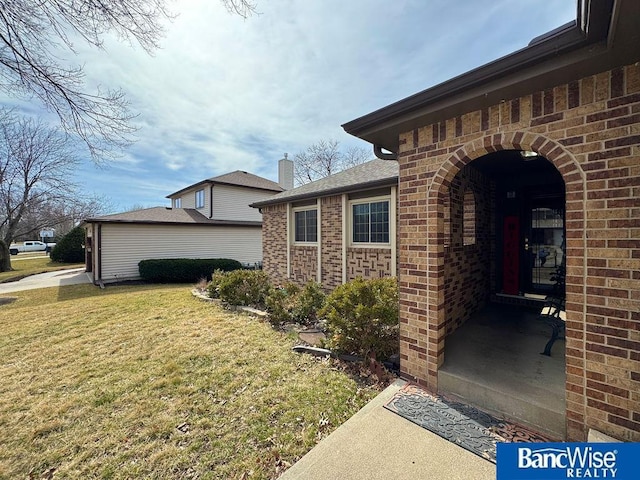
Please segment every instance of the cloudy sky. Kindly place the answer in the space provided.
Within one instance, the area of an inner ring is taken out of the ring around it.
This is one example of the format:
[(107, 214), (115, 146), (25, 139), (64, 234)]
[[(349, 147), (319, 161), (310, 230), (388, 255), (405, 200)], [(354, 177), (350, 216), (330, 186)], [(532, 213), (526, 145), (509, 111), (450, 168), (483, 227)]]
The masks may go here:
[(105, 52), (79, 46), (77, 62), (84, 65), (89, 85), (123, 89), (137, 114), (138, 141), (107, 168), (99, 169), (87, 161), (75, 179), (85, 192), (109, 197), (117, 211), (139, 206), (167, 205), (166, 195), (205, 178), (240, 169), (276, 180), (277, 162), (286, 151), (291, 156), (322, 139), (337, 139), (342, 146), (371, 146), (344, 133), (342, 124), (523, 47), (533, 38), (575, 18), (576, 0), (256, 0), (259, 14), (246, 20), (229, 14), (218, 0), (176, 0), (168, 4), (177, 17), (167, 24), (162, 48), (149, 57), (142, 49), (107, 39)]

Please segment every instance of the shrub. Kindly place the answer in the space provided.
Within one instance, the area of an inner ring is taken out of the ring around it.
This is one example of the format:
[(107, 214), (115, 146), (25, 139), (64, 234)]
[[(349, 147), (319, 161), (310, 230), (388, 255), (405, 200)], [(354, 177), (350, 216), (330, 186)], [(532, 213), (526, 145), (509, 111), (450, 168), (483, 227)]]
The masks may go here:
[(269, 315), (269, 321), (274, 325), (279, 325), (292, 322), (293, 318), (292, 311), (294, 307), (296, 298), (300, 291), (299, 287), (292, 283), (288, 283), (283, 287), (271, 288), (265, 300), (265, 305)]
[(223, 301), (233, 305), (250, 306), (260, 306), (264, 305), (267, 295), (271, 287), (266, 273), (260, 270), (236, 270), (234, 271), (216, 275), (216, 285), (214, 288), (219, 298)]
[(222, 280), (227, 273), (222, 270), (217, 269), (213, 273), (211, 279), (207, 286), (207, 290), (209, 298), (215, 298), (215, 299), (219, 298), (219, 290), (220, 284)]
[(318, 317), (317, 313), (322, 307), (326, 297), (320, 285), (311, 281), (306, 284), (302, 289), (295, 284), (289, 283), (281, 288), (272, 288), (269, 293), (265, 301), (266, 307), (269, 314), (269, 319), (272, 324), (277, 325), (293, 322), (306, 325), (310, 325), (316, 322)]
[(326, 346), (338, 352), (357, 355), (367, 358), (373, 354), (379, 359), (385, 359), (399, 350), (399, 339), (398, 291), (396, 279), (392, 278), (369, 280), (358, 278), (350, 282), (339, 286), (327, 297), (325, 305), (319, 314), (326, 319), (329, 336)]
[(195, 283), (204, 278), (208, 280), (212, 278), (212, 273), (216, 270), (230, 271), (243, 268), (241, 263), (235, 260), (227, 259), (191, 259), (179, 258), (177, 259), (149, 259), (140, 261), (138, 265), (141, 278), (147, 282), (158, 283)]
[(85, 251), (83, 246), (85, 239), (85, 230), (81, 227), (75, 227), (58, 241), (51, 251), (50, 256), (51, 260), (64, 263), (77, 263), (85, 261)]
[(310, 325), (316, 322), (318, 318), (318, 312), (324, 305), (326, 297), (321, 287), (318, 283), (311, 281), (306, 284), (297, 296), (292, 313), (295, 321), (302, 324)]

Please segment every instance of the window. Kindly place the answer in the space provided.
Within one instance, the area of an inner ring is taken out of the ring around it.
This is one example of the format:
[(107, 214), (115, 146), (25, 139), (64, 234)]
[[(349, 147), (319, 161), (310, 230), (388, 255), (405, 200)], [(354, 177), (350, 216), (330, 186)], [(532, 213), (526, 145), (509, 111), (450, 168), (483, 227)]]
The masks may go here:
[(389, 243), (389, 200), (354, 204), (352, 206), (352, 239), (354, 243)]
[(195, 192), (195, 208), (199, 209), (200, 208), (204, 208), (205, 199), (204, 194), (204, 189)]
[(177, 198), (173, 200), (174, 205), (174, 208), (181, 208), (181, 198)]
[(295, 231), (295, 242), (317, 242), (317, 209), (294, 211)]

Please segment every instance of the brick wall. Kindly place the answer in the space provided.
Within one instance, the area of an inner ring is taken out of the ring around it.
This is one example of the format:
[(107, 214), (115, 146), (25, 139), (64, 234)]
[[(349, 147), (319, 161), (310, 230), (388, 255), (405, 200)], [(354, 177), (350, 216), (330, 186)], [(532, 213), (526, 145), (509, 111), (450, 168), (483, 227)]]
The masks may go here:
[(342, 254), (342, 195), (322, 198), (321, 204), (321, 222), (322, 244), (321, 248), (322, 274), (322, 284), (326, 289), (331, 290), (342, 283), (342, 267), (343, 263)]
[[(327, 290), (331, 290), (342, 283), (344, 263), (346, 263), (346, 277), (349, 281), (359, 276), (365, 278), (377, 278), (392, 275), (391, 248), (370, 248), (348, 247), (346, 262), (343, 262), (342, 195), (322, 197), (320, 209), (320, 237), (322, 285)], [(281, 284), (291, 281), (301, 285), (311, 281), (317, 281), (318, 260), (317, 255), (317, 245), (287, 245), (286, 218), (286, 203), (263, 208), (263, 261), (264, 269), (274, 283)], [(287, 248), (289, 248), (291, 277), (287, 279)]]
[(387, 248), (359, 248), (353, 247), (348, 249), (347, 254), (347, 281), (360, 277), (367, 279), (381, 278), (389, 276), (391, 271), (391, 249)]
[(592, 427), (624, 440), (640, 441), (640, 233), (640, 65), (636, 64), (595, 75), (416, 129), (400, 136), (399, 228), (400, 232), (399, 259), (402, 372), (405, 376), (435, 389), (445, 340), (445, 279), (444, 214), (441, 200), (460, 170), (477, 158), (500, 149), (533, 150), (547, 158), (563, 176), (566, 190), (567, 294), (566, 372), (567, 434), (568, 440), (585, 440), (588, 427)]
[(274, 284), (283, 284), (287, 282), (287, 211), (286, 204), (267, 206), (262, 208), (262, 233), (263, 255), (263, 270), (267, 273)]
[(447, 246), (444, 250), (444, 297), (445, 309), (443, 323), (439, 326), (439, 330), (444, 330), (444, 335), (449, 335), (486, 304), (492, 290), (496, 286), (491, 284), (491, 271), (496, 262), (492, 233), (494, 228), (493, 214), (495, 207), (492, 201), (495, 188), (490, 179), (471, 167), (466, 165), (456, 176), (452, 182), (448, 191), (450, 215), (444, 215), (450, 217), (449, 237), (446, 242)]
[(317, 282), (317, 271), (318, 267), (317, 254), (317, 246), (290, 245), (291, 274), (290, 281), (298, 284), (303, 285), (311, 281)]

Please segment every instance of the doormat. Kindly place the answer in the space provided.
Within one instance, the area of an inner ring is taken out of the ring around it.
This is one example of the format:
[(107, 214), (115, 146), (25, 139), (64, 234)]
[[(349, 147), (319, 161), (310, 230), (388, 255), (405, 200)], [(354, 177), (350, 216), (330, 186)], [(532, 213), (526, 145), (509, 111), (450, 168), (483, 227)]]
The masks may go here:
[(518, 442), (549, 442), (553, 440), (517, 424), (498, 419), (489, 414), (469, 405), (448, 399), (440, 395), (434, 395), (423, 390), (415, 385), (407, 384), (385, 405), (387, 409), (451, 442), (456, 444), (496, 464), (496, 442), (503, 442), (513, 443)]

